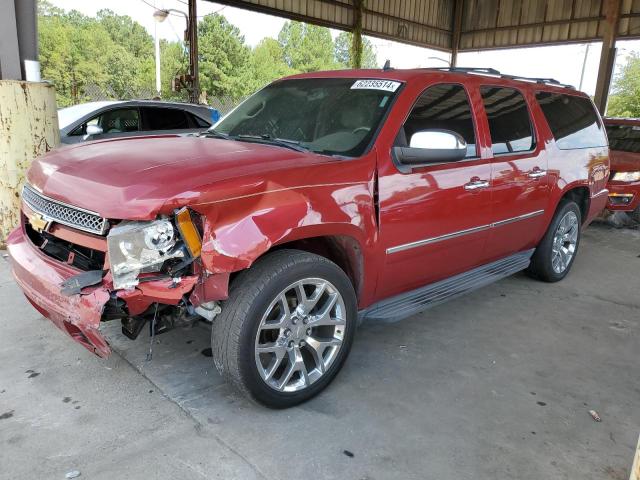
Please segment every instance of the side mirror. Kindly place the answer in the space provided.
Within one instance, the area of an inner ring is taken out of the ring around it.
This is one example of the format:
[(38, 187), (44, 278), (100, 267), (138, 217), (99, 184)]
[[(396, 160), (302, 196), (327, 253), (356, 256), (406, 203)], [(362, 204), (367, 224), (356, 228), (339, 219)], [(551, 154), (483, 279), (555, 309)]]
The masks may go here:
[(423, 164), (443, 163), (459, 161), (465, 158), (467, 154), (467, 144), (463, 137), (454, 131), (433, 129), (415, 132), (412, 136), (409, 143), (409, 147), (394, 147), (394, 154), (399, 163), (411, 166), (417, 166)]
[(84, 136), (85, 140), (92, 136), (102, 134), (103, 130), (100, 126), (96, 125), (87, 125), (86, 129), (86, 133)]

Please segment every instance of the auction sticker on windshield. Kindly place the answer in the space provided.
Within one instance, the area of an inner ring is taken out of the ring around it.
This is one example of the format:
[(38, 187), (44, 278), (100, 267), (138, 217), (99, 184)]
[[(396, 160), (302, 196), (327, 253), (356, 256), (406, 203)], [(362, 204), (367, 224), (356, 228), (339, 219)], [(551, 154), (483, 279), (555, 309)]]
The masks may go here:
[(367, 79), (365, 80), (357, 80), (351, 87), (351, 89), (369, 89), (382, 90), (391, 92), (395, 92), (401, 83), (396, 81), (368, 79)]

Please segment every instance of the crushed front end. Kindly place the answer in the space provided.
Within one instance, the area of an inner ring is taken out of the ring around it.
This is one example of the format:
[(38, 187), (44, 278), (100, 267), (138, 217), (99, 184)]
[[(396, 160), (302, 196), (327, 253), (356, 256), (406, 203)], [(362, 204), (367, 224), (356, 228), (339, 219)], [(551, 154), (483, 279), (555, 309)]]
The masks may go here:
[(216, 301), (226, 298), (228, 275), (207, 275), (199, 261), (202, 227), (200, 218), (186, 207), (151, 221), (115, 221), (101, 217), (96, 213), (49, 198), (27, 184), (23, 190), (21, 224), (7, 237), (8, 251), (11, 258), (13, 275), (31, 304), (43, 315), (84, 347), (101, 357), (107, 357), (112, 350), (100, 330), (102, 321), (121, 321), (123, 334), (134, 340), (147, 322), (153, 320), (154, 332), (161, 333), (175, 327), (189, 325), (201, 319), (211, 320), (219, 310)]

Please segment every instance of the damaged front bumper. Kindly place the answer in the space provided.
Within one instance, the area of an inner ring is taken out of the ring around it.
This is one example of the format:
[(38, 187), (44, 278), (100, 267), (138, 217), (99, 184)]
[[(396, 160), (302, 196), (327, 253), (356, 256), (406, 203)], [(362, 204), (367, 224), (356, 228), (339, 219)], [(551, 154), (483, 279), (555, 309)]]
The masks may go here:
[(101, 357), (107, 357), (111, 352), (108, 342), (99, 331), (101, 317), (104, 306), (110, 299), (109, 291), (102, 285), (88, 287), (80, 294), (66, 296), (61, 293), (61, 284), (81, 271), (50, 258), (36, 249), (27, 237), (22, 227), (18, 227), (7, 238), (8, 252), (11, 258), (13, 275), (29, 301), (41, 314), (52, 321), (56, 326), (90, 351)]
[(199, 283), (197, 275), (183, 277), (178, 280), (159, 280), (140, 283), (135, 289), (114, 291), (109, 271), (99, 283), (81, 288), (81, 293), (69, 294), (62, 293), (63, 286), (69, 279), (83, 273), (83, 271), (47, 256), (33, 244), (21, 225), (12, 232), (7, 239), (8, 251), (11, 259), (13, 276), (32, 305), (44, 316), (52, 321), (57, 327), (94, 354), (104, 358), (110, 355), (111, 349), (107, 340), (99, 330), (105, 309), (109, 302), (116, 299), (124, 301), (129, 315), (134, 316), (142, 313), (155, 303), (170, 305), (177, 305), (187, 297), (204, 297), (203, 288), (209, 282)]

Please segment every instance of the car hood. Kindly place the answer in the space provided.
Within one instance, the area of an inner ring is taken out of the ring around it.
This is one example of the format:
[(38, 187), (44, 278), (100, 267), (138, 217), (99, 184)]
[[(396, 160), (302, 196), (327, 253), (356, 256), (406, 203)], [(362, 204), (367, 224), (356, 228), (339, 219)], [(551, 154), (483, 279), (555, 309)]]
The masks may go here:
[(304, 171), (308, 166), (336, 161), (329, 157), (268, 145), (202, 137), (164, 137), (152, 136), (90, 142), (56, 149), (34, 161), (28, 173), (28, 182), (45, 195), (57, 200), (95, 212), (106, 218), (139, 220), (155, 218), (159, 213), (202, 200), (204, 194), (208, 202), (246, 193), (270, 176), (295, 183), (313, 184), (313, 179), (305, 178)]
[(629, 152), (617, 150), (611, 150), (610, 153), (611, 171), (640, 171), (640, 154), (636, 153)]

